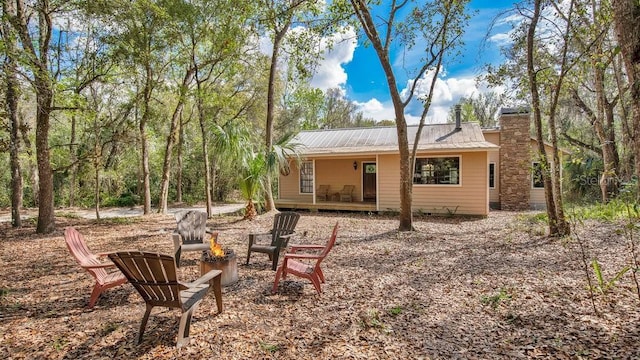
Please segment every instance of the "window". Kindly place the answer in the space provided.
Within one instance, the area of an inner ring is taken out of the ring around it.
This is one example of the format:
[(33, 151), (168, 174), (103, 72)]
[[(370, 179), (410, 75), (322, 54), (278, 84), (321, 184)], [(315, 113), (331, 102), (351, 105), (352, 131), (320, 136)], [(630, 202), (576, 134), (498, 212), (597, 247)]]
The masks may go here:
[(460, 180), (459, 176), (460, 172), (460, 157), (435, 157), (433, 158), (417, 158), (414, 170), (413, 179), (413, 184), (439, 184), (460, 185)]
[(313, 185), (313, 163), (310, 161), (305, 161), (301, 163), (300, 170), (300, 193), (308, 194), (312, 194), (314, 186)]
[(495, 188), (495, 163), (489, 163), (489, 188)]
[(535, 188), (544, 188), (544, 186), (542, 168), (541, 164), (538, 162), (534, 162), (532, 168), (532, 187)]
[(376, 172), (376, 164), (366, 164), (365, 167), (365, 173), (368, 174), (375, 174)]

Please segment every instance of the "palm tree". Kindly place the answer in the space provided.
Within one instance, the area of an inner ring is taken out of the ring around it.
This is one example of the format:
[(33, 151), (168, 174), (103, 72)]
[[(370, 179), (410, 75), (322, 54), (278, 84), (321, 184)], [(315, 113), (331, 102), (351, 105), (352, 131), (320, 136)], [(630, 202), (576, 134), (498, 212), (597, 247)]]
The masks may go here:
[[(300, 144), (292, 141), (295, 135), (296, 134), (290, 133), (291, 134), (286, 134), (272, 145), (271, 151), (267, 152), (266, 165), (267, 176), (276, 176), (278, 172), (284, 175), (288, 175), (290, 171), (290, 166), (289, 159), (293, 158), (299, 163), (299, 158), (298, 149)], [(264, 189), (267, 191), (271, 191), (271, 189)]]
[(264, 181), (266, 173), (266, 163), (264, 155), (260, 153), (250, 152), (244, 162), (240, 182), (240, 190), (242, 195), (247, 201), (247, 205), (245, 208), (245, 214), (244, 219), (253, 220), (257, 215), (257, 211), (253, 200), (259, 201), (259, 199), (254, 199), (261, 194), (264, 187)]

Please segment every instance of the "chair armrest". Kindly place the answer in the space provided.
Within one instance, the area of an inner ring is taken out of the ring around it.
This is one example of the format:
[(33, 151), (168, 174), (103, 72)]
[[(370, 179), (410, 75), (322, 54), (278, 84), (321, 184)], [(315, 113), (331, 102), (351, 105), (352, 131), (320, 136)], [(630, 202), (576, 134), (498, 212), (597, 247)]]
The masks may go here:
[(174, 247), (174, 251), (176, 251), (181, 245), (181, 235), (177, 233), (173, 233), (172, 236)]
[(320, 250), (325, 248), (325, 246), (323, 245), (291, 245), (289, 250), (292, 254), (293, 253), (299, 250)]
[(271, 236), (271, 233), (250, 233), (249, 236), (249, 246), (250, 246), (257, 242), (257, 238), (262, 237)]
[(199, 278), (192, 282), (188, 283), (182, 283), (189, 287), (192, 287), (203, 284), (209, 284), (210, 280), (223, 273), (221, 272), (223, 271), (214, 269), (209, 271), (205, 274)]
[(286, 259), (317, 259), (322, 258), (318, 255), (312, 254), (302, 254), (288, 253), (283, 257)]
[(295, 235), (295, 231), (294, 233), (282, 235), (280, 235), (276, 241), (277, 241), (276, 246), (283, 249), (288, 247), (289, 242), (291, 238)]
[(117, 266), (112, 262), (104, 262), (106, 263), (96, 264), (89, 264), (91, 265), (81, 264), (82, 269), (83, 268), (88, 269), (107, 268), (114, 267)]

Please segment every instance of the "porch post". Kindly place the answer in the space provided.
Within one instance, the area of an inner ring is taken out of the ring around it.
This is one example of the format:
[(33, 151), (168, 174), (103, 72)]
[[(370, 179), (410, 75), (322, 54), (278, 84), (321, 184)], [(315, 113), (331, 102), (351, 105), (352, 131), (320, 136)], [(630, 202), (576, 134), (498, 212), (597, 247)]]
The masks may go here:
[(313, 185), (312, 198), (312, 204), (315, 205), (316, 203), (316, 185), (315, 187), (316, 181), (316, 166), (315, 168), (316, 163), (316, 159), (313, 159), (312, 162), (313, 181), (312, 187)]

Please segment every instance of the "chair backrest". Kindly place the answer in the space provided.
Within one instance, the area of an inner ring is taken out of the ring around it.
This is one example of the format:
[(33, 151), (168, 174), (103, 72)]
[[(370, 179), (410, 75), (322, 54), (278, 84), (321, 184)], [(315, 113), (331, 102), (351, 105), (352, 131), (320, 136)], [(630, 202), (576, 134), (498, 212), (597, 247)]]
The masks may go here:
[(177, 278), (176, 267), (174, 258), (168, 255), (148, 252), (136, 251), (121, 251), (123, 252), (110, 253), (108, 256), (121, 271), (140, 294), (146, 303), (156, 306), (163, 306), (177, 308), (181, 307), (180, 291), (186, 289), (185, 285), (179, 283)]
[(275, 246), (280, 236), (285, 235), (292, 234), (295, 230), (295, 228), (300, 217), (299, 213), (293, 212), (279, 212), (274, 217), (274, 223), (273, 227), (271, 231), (272, 238), (271, 245)]
[(340, 192), (341, 194), (346, 195), (351, 195), (356, 186), (352, 185), (344, 185), (343, 189)]
[(320, 265), (321, 263), (331, 250), (333, 247), (337, 238), (337, 235), (339, 227), (339, 223), (337, 221), (333, 229), (332, 234), (330, 238), (327, 242), (324, 248), (320, 254), (318, 258), (314, 267), (315, 268), (317, 269)]
[(319, 185), (319, 187), (317, 193), (318, 195), (325, 196), (328, 194), (330, 187), (329, 185)]
[(182, 238), (182, 242), (185, 244), (200, 243), (204, 242), (206, 230), (207, 212), (192, 210), (187, 211), (182, 211), (175, 214), (177, 225), (176, 231)]
[(87, 269), (92, 274), (97, 277), (103, 278), (107, 276), (107, 271), (103, 268), (86, 268), (95, 265), (100, 265), (101, 263), (99, 259), (88, 249), (84, 237), (74, 227), (66, 227), (64, 233), (65, 242), (70, 252), (79, 264)]

